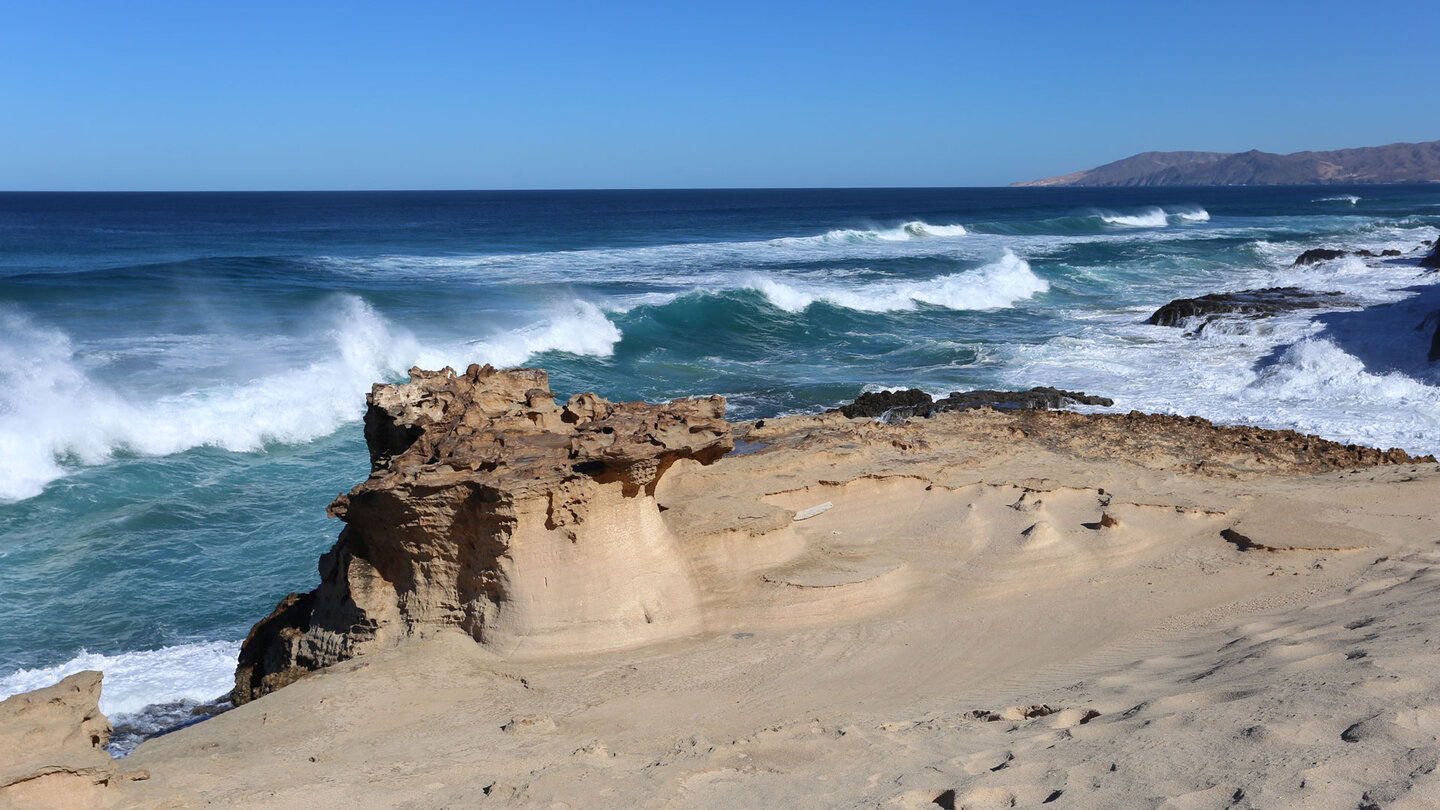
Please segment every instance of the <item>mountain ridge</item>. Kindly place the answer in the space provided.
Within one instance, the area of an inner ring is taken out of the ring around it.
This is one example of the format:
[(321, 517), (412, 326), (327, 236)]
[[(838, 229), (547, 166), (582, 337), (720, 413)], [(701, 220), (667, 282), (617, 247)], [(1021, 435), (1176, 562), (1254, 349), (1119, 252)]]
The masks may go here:
[(1414, 143), (1396, 143), (1383, 146), (1277, 154), (1253, 150), (1235, 153), (1194, 151), (1144, 152), (1087, 170), (1036, 180), (1014, 183), (1012, 187), (1081, 186), (1107, 186), (1114, 187), (1210, 185), (1318, 185), (1440, 182), (1440, 141)]

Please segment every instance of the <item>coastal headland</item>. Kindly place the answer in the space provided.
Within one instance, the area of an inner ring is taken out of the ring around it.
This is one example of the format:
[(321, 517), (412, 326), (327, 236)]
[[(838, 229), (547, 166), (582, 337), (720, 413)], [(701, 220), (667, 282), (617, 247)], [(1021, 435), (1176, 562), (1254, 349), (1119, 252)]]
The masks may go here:
[[(1440, 788), (1440, 675), (1432, 648), (1440, 633), (1440, 556), (1433, 511), (1440, 475), (1435, 459), (1175, 416), (978, 407), (889, 423), (835, 413), (728, 424), (720, 397), (651, 405), (580, 395), (558, 405), (543, 371), (473, 366), (464, 372), (412, 370), (409, 383), (374, 386), (365, 425), (373, 473), (330, 508), (347, 522), (313, 593), (290, 595), (254, 629), (241, 654), (233, 711), (147, 742), (108, 771), (87, 760), (107, 732), (83, 699), (47, 728), (88, 728), (64, 758), (15, 742), (35, 763), (2, 789), (15, 807), (113, 807), (982, 807), (1054, 805), (1060, 807), (1419, 807)], [(60, 685), (94, 701), (98, 678)], [(31, 710), (23, 695), (0, 704), (8, 712)]]

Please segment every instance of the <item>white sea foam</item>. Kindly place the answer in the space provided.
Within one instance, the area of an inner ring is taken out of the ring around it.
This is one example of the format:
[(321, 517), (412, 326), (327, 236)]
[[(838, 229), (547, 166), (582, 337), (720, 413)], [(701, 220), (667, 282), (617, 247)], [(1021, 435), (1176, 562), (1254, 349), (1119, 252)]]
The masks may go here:
[(1340, 195), (1336, 196), (1324, 197), (1313, 200), (1313, 202), (1345, 202), (1352, 206), (1357, 204), (1363, 198), (1353, 195)]
[(7, 338), (0, 347), (0, 453), (8, 460), (0, 475), (0, 500), (36, 496), (45, 484), (65, 474), (64, 463), (101, 464), (120, 451), (162, 456), (198, 446), (215, 446), (234, 451), (255, 451), (269, 442), (302, 442), (333, 432), (340, 424), (358, 418), (360, 397), (374, 380), (397, 375), (416, 353), (417, 345), (406, 332), (394, 328), (356, 296), (340, 296), (327, 327), (316, 338), (329, 345), (324, 358), (304, 366), (246, 382), (188, 389), (147, 402), (124, 396), (86, 370), (68, 336), (13, 312), (0, 313), (0, 326)]
[(1167, 213), (1169, 217), (1173, 217), (1185, 222), (1207, 222), (1211, 219), (1209, 212), (1202, 208), (1198, 207), (1192, 208), (1185, 208), (1168, 211)]
[(450, 365), (460, 367), (472, 362), (489, 363), (498, 367), (516, 366), (538, 353), (553, 351), (592, 356), (610, 356), (622, 336), (621, 332), (595, 304), (575, 299), (567, 305), (557, 307), (541, 320), (512, 331), (470, 342), (464, 346), (423, 352), (420, 361), (421, 366)]
[(916, 220), (891, 228), (861, 229), (836, 229), (817, 236), (797, 237), (787, 237), (771, 240), (771, 245), (800, 246), (820, 246), (896, 242), (904, 242), (917, 239), (954, 237), (967, 235), (968, 231), (960, 224), (936, 225)]
[(1159, 228), (1168, 226), (1174, 220), (1180, 222), (1206, 222), (1210, 220), (1210, 215), (1205, 209), (1197, 207), (1178, 208), (1168, 211), (1159, 207), (1149, 207), (1138, 213), (1126, 214), (1105, 210), (1098, 211), (1097, 215), (1107, 224), (1129, 227), (1138, 227)]
[(672, 287), (678, 278), (701, 286), (729, 274), (736, 267), (849, 257), (942, 256), (955, 254), (969, 243), (964, 224), (934, 224), (916, 220), (891, 227), (833, 229), (821, 234), (748, 241), (665, 244), (636, 247), (596, 248), (523, 253), (447, 256), (323, 257), (316, 259), (336, 270), (361, 276), (405, 277), (422, 280), (452, 280), (456, 277), (482, 277), (486, 283), (535, 285), (554, 282), (569, 283), (582, 276), (590, 282), (618, 281)]
[(239, 642), (215, 641), (172, 646), (154, 650), (105, 655), (82, 651), (65, 663), (49, 667), (18, 670), (0, 678), (0, 699), (51, 685), (74, 673), (87, 670), (99, 670), (104, 673), (100, 709), (108, 715), (138, 712), (145, 707), (154, 704), (188, 700), (200, 702), (210, 701), (227, 694), (233, 685)]
[(513, 366), (542, 351), (608, 356), (621, 334), (593, 304), (578, 301), (524, 327), (468, 343), (423, 347), (408, 330), (395, 326), (355, 295), (340, 295), (326, 307), (328, 324), (314, 335), (321, 359), (246, 381), (215, 380), (155, 398), (124, 395), (87, 370), (70, 337), (14, 311), (0, 311), (0, 441), (0, 501), (33, 497), (73, 466), (103, 464), (119, 452), (162, 456), (205, 445), (239, 452), (259, 450), (268, 443), (300, 443), (327, 435), (362, 415), (364, 395), (374, 381), (400, 377), (412, 364), (464, 366), (473, 361)]
[(1389, 292), (1390, 297), (1414, 296), (1373, 309), (1325, 315), (1304, 311), (1225, 327), (1212, 324), (1198, 337), (1185, 337), (1183, 330), (1143, 325), (1144, 311), (1076, 317), (1087, 324), (1081, 333), (1030, 346), (1015, 344), (1001, 348), (1004, 383), (1021, 387), (1042, 383), (1114, 397), (1117, 408), (1201, 416), (1222, 423), (1294, 429), (1335, 440), (1385, 448), (1398, 447), (1417, 453), (1440, 453), (1440, 372), (1425, 360), (1435, 321), (1424, 322), (1437, 305), (1437, 295)]
[(1168, 217), (1163, 209), (1156, 207), (1151, 207), (1138, 214), (1123, 214), (1107, 211), (1102, 211), (1098, 214), (1102, 220), (1109, 224), (1133, 227), (1164, 227), (1169, 224)]
[(762, 292), (774, 306), (789, 312), (801, 312), (817, 301), (860, 311), (883, 312), (913, 310), (922, 303), (958, 310), (974, 310), (1004, 308), (1049, 289), (1048, 283), (1034, 273), (1028, 262), (1007, 251), (1000, 259), (978, 268), (923, 281), (877, 282), (855, 286), (778, 280), (769, 276), (755, 275), (748, 279), (746, 287)]

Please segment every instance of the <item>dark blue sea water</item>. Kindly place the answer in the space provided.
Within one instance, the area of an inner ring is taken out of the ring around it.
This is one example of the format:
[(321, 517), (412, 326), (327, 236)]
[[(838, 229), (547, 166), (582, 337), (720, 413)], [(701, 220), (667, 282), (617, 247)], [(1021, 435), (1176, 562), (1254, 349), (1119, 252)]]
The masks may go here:
[[(877, 386), (918, 386), (937, 393), (975, 388), (1053, 385), (1114, 397), (1117, 408), (1193, 414), (1423, 452), (1440, 451), (1440, 376), (1426, 363), (1436, 279), (1415, 267), (1419, 244), (1440, 234), (1440, 187), (1023, 189), (194, 194), (0, 194), (0, 697), (88, 665), (107, 670), (105, 709), (123, 714), (156, 702), (210, 699), (228, 689), (237, 640), (287, 592), (314, 586), (316, 559), (338, 532), (323, 507), (367, 474), (359, 417), (371, 382), (400, 379), (409, 365), (528, 364), (546, 367), (562, 396), (589, 389), (616, 400), (724, 393), (739, 420), (827, 408)], [(1186, 336), (1183, 330), (1144, 325), (1148, 313), (1176, 296), (1280, 285), (1346, 293), (1346, 305)], [(1404, 250), (1401, 260), (1346, 260), (1291, 270), (1295, 255), (1314, 246)]]

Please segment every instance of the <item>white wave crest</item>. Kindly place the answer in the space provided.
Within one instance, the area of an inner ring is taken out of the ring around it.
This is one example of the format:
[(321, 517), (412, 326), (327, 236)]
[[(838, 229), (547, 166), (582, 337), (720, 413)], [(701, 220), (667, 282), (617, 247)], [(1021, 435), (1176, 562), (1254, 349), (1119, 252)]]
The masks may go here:
[(746, 287), (763, 293), (774, 306), (789, 312), (801, 312), (816, 301), (823, 301), (840, 307), (869, 312), (912, 311), (921, 303), (957, 310), (977, 310), (1003, 308), (1049, 289), (1048, 283), (1034, 273), (1028, 262), (1007, 251), (999, 260), (975, 269), (922, 281), (877, 283), (853, 287), (829, 285), (804, 285), (793, 282), (782, 282), (767, 276), (754, 276), (747, 280)]
[(1324, 197), (1313, 200), (1313, 202), (1345, 202), (1352, 206), (1357, 204), (1363, 198), (1353, 195), (1340, 195), (1338, 196)]
[(1108, 224), (1129, 227), (1149, 227), (1156, 228), (1169, 226), (1172, 219), (1182, 222), (1206, 222), (1210, 220), (1210, 214), (1205, 209), (1197, 207), (1178, 209), (1168, 211), (1159, 207), (1149, 207), (1137, 214), (1124, 214), (1106, 210), (1096, 212), (1102, 221)]
[(363, 395), (373, 381), (400, 373), (417, 352), (417, 344), (406, 332), (393, 328), (358, 297), (341, 295), (331, 313), (329, 328), (317, 336), (331, 347), (324, 360), (240, 384), (195, 388), (147, 402), (124, 396), (86, 372), (68, 336), (13, 312), (0, 313), (0, 331), (7, 339), (0, 343), (0, 455), (8, 461), (0, 471), (0, 499), (23, 499), (40, 493), (45, 484), (65, 474), (64, 463), (101, 464), (122, 450), (147, 455), (167, 455), (203, 445), (235, 451), (254, 451), (271, 442), (302, 442), (326, 435), (359, 416)]
[(934, 225), (919, 220), (907, 222), (897, 227), (864, 230), (856, 229), (836, 229), (820, 235), (803, 237), (788, 237), (771, 240), (771, 244), (783, 246), (819, 246), (869, 244), (892, 242), (904, 242), (917, 239), (957, 237), (969, 232), (960, 224)]
[(217, 641), (169, 646), (157, 650), (105, 655), (82, 651), (69, 661), (56, 666), (16, 671), (0, 678), (0, 699), (51, 685), (74, 673), (87, 670), (98, 670), (104, 673), (100, 709), (108, 715), (136, 712), (149, 705), (184, 700), (209, 701), (228, 693), (233, 685), (239, 642)]
[(395, 326), (355, 295), (340, 295), (327, 308), (328, 326), (314, 337), (324, 347), (321, 360), (239, 383), (211, 383), (152, 399), (123, 395), (86, 370), (68, 335), (11, 311), (0, 311), (0, 459), (0, 501), (32, 498), (74, 466), (103, 464), (122, 452), (161, 456), (207, 445), (237, 452), (257, 451), (270, 443), (301, 443), (322, 437), (361, 417), (365, 393), (375, 381), (398, 378), (412, 365), (464, 367), (473, 361), (511, 367), (544, 350), (601, 356), (610, 354), (622, 335), (595, 305), (578, 301), (529, 326), (466, 344), (425, 349), (409, 331)]
[(1150, 208), (1139, 214), (1127, 215), (1105, 211), (1099, 213), (1100, 218), (1108, 224), (1119, 225), (1131, 227), (1165, 227), (1168, 223), (1168, 217), (1162, 208)]
[[(489, 363), (498, 367), (515, 366), (540, 353), (554, 351), (591, 356), (610, 356), (623, 334), (598, 307), (591, 303), (577, 299), (555, 310), (546, 318), (534, 324), (496, 336), (470, 342), (458, 354), (454, 349), (443, 353), (428, 353), (422, 357), (421, 365), (449, 365), (460, 367), (472, 362)], [(443, 357), (450, 357), (446, 362), (438, 362)]]
[[(1242, 398), (1253, 409), (1281, 409), (1304, 430), (1335, 436), (1379, 448), (1403, 447), (1420, 452), (1436, 452), (1435, 430), (1440, 424), (1440, 390), (1400, 371), (1374, 372), (1358, 358), (1322, 336), (1297, 341), (1282, 352), (1275, 363), (1262, 370)], [(1398, 344), (1392, 351), (1418, 355), (1423, 359), (1423, 347), (1417, 342), (1413, 345)], [(1381, 421), (1374, 417), (1378, 412), (1388, 415)], [(1415, 339), (1401, 333), (1401, 338)]]

